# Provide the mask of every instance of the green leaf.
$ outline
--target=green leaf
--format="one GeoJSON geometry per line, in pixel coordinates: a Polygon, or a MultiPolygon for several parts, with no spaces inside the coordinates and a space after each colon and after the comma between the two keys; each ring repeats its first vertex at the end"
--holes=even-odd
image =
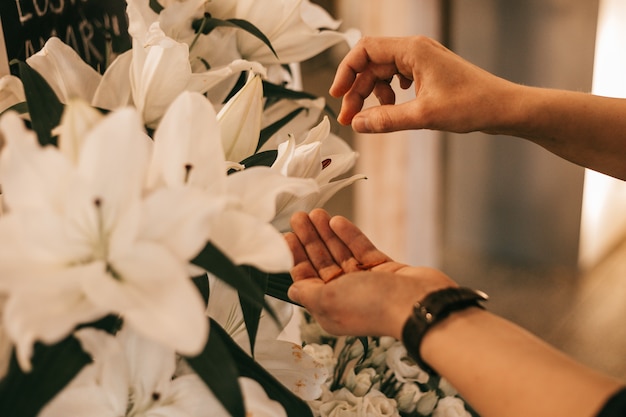
{"type": "MultiPolygon", "coordinates": [[[[14,351],[11,358],[7,374],[0,384],[0,416],[8,416],[33,417],[37,415],[42,407],[67,385],[80,371],[83,367],[91,362],[90,356],[82,350],[80,343],[75,337],[71,336],[54,345],[36,344],[32,361],[33,369],[27,373],[23,372],[19,366],[14,351]]],[[[101,320],[83,327],[94,327],[112,333],[119,329],[121,321],[116,316],[107,316],[101,320]]]]}
{"type": "MultiPolygon", "coordinates": [[[[263,81],[263,86],[264,96],[273,100],[286,99],[296,100],[301,99],[316,99],[317,96],[307,92],[289,89],[281,85],[275,84],[267,81],[263,81]]],[[[331,107],[330,108],[327,103],[323,109],[330,115],[335,116],[335,114],[331,107]]]]}
{"type": "Polygon", "coordinates": [[[64,107],[50,86],[39,73],[24,62],[20,61],[13,61],[12,64],[17,64],[20,77],[24,86],[25,97],[27,102],[33,129],[36,133],[38,137],[39,143],[43,146],[51,144],[56,146],[56,138],[52,136],[52,131],[60,122],[64,107]]]}
{"type": "Polygon", "coordinates": [[[205,305],[208,304],[209,294],[210,290],[208,276],[205,274],[192,278],[192,281],[200,293],[203,298],[205,305]]]}
{"type": "Polygon", "coordinates": [[[221,334],[222,340],[226,345],[232,356],[239,370],[240,376],[247,377],[256,380],[265,390],[269,398],[274,400],[280,402],[285,409],[288,416],[309,417],[313,416],[312,412],[307,403],[302,400],[285,387],[236,344],[230,337],[217,323],[211,320],[211,334],[221,334]]]}
{"type": "Polygon", "coordinates": [[[284,273],[280,274],[268,274],[268,283],[266,291],[266,294],[283,301],[288,302],[295,305],[300,305],[289,299],[287,293],[289,288],[293,282],[291,277],[289,273],[284,273]]]}
{"type": "Polygon", "coordinates": [[[232,347],[226,344],[224,338],[230,339],[230,337],[221,329],[217,323],[211,320],[210,325],[210,334],[206,345],[204,349],[198,356],[186,358],[187,362],[207,385],[229,413],[234,417],[245,417],[245,412],[242,393],[238,381],[239,374],[237,365],[234,358],[231,354],[232,347]]]}
{"type": "Polygon", "coordinates": [[[264,291],[252,281],[250,276],[241,268],[236,265],[217,248],[210,241],[191,263],[193,263],[211,273],[228,284],[239,292],[239,296],[244,298],[250,302],[265,308],[274,320],[278,321],[276,314],[264,298],[264,291]]]}
{"type": "Polygon", "coordinates": [[[265,128],[261,130],[259,140],[256,151],[257,152],[270,138],[273,135],[292,120],[306,108],[302,107],[291,112],[287,115],[281,119],[273,123],[265,128]]]}
{"type": "Polygon", "coordinates": [[[36,345],[32,362],[34,370],[25,374],[19,367],[14,353],[11,359],[8,374],[0,384],[0,415],[7,416],[33,417],[37,415],[43,406],[68,384],[84,366],[91,362],[91,358],[82,349],[78,340],[72,336],[53,346],[36,345]]]}
{"type": "Polygon", "coordinates": [[[242,71],[238,79],[233,87],[227,96],[222,103],[223,104],[227,103],[231,98],[235,96],[238,91],[246,84],[247,77],[247,73],[246,71],[242,71]]]}
{"type": "Polygon", "coordinates": [[[156,13],[161,13],[164,9],[164,7],[160,4],[158,0],[149,0],[149,5],[152,10],[156,13]]]}
{"type": "MultiPolygon", "coordinates": [[[[252,357],[254,355],[254,348],[262,309],[259,305],[248,302],[248,301],[240,296],[240,305],[242,309],[250,344],[252,357]]],[[[244,267],[250,277],[253,285],[257,285],[264,293],[267,286],[268,274],[252,267],[244,267]]]]}
{"type": "MultiPolygon", "coordinates": [[[[254,154],[246,158],[240,162],[245,168],[249,168],[253,166],[265,166],[270,167],[275,161],[277,157],[278,151],[276,150],[270,150],[254,154]]],[[[233,172],[237,172],[234,169],[233,172]]]]}
{"type": "Polygon", "coordinates": [[[0,115],[1,115],[9,111],[14,111],[20,114],[27,114],[28,112],[28,104],[25,102],[21,102],[9,107],[0,113],[0,115]]]}
{"type": "Polygon", "coordinates": [[[207,14],[201,19],[195,20],[192,24],[193,29],[198,33],[209,34],[214,29],[218,27],[228,27],[242,29],[262,41],[272,52],[275,57],[278,57],[270,41],[261,30],[260,30],[253,24],[248,21],[241,19],[229,19],[225,20],[214,18],[207,14]]]}
{"type": "Polygon", "coordinates": [[[359,359],[358,364],[359,364],[363,363],[367,356],[367,354],[369,347],[369,341],[368,337],[362,336],[358,338],[363,347],[363,354],[361,358],[359,359]]]}

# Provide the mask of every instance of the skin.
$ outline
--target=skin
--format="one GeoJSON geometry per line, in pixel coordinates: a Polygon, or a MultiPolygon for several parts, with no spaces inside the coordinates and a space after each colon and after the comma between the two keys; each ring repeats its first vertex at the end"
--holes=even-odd
{"type": "Polygon", "coordinates": [[[596,96],[584,93],[522,86],[500,78],[468,62],[432,39],[417,36],[404,38],[363,38],[346,56],[338,67],[330,92],[333,97],[342,97],[342,107],[337,120],[343,124],[352,124],[354,131],[366,133],[385,132],[410,129],[430,129],[461,133],[479,131],[495,134],[506,134],[527,139],[572,162],[621,179],[626,179],[626,100],[596,96]],[[415,99],[402,103],[395,104],[395,94],[389,83],[396,76],[402,89],[408,89],[412,86],[415,92],[415,99]],[[364,100],[373,93],[380,102],[379,106],[363,109],[364,100]]]}
{"type": "MultiPolygon", "coordinates": [[[[608,398],[622,386],[621,382],[579,364],[518,326],[482,309],[470,308],[451,315],[433,327],[423,339],[420,352],[426,362],[455,386],[463,396],[483,417],[524,416],[552,417],[557,416],[594,416],[608,398]]],[[[289,291],[289,297],[304,306],[328,332],[343,335],[386,335],[401,339],[401,332],[414,304],[432,291],[457,285],[452,279],[436,269],[411,266],[396,262],[377,249],[356,226],[343,217],[331,217],[320,208],[309,213],[295,213],[291,220],[293,232],[285,236],[294,256],[294,266],[291,272],[294,282],[289,291]]]]}
{"type": "MultiPolygon", "coordinates": [[[[601,97],[583,93],[521,86],[495,76],[473,65],[433,40],[423,37],[402,38],[364,38],[350,51],[339,66],[329,94],[343,99],[338,121],[343,124],[351,124],[356,132],[370,133],[412,129],[430,129],[461,133],[476,131],[517,136],[531,141],[572,162],[626,180],[626,100],[601,97]],[[390,83],[395,76],[403,89],[414,88],[416,98],[399,104],[390,83]],[[373,93],[381,105],[363,109],[364,102],[373,93]]],[[[431,367],[449,380],[483,417],[522,416],[595,416],[608,398],[623,386],[622,382],[583,366],[516,325],[485,310],[469,308],[452,314],[429,330],[421,342],[420,355],[431,367]]],[[[288,295],[307,309],[328,332],[344,335],[386,335],[401,339],[401,331],[415,303],[433,291],[457,285],[450,277],[435,269],[411,266],[396,262],[377,249],[359,229],[343,217],[331,217],[321,209],[309,213],[295,213],[292,219],[293,232],[285,236],[296,261],[292,273],[294,281],[288,295]]]]}

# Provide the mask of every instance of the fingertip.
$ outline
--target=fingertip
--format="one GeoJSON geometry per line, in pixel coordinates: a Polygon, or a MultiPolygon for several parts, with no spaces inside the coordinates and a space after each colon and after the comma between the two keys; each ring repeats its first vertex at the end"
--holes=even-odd
{"type": "Polygon", "coordinates": [[[340,113],[337,118],[337,120],[340,124],[344,126],[348,126],[350,125],[352,120],[350,117],[346,116],[344,112],[340,112],[340,113]]]}
{"type": "Polygon", "coordinates": [[[288,294],[289,299],[299,304],[300,304],[299,296],[300,292],[298,286],[294,282],[288,289],[287,296],[288,294]]]}
{"type": "Polygon", "coordinates": [[[294,213],[293,213],[290,218],[290,224],[293,230],[295,225],[296,226],[302,224],[303,220],[308,220],[308,215],[306,212],[302,211],[298,211],[294,213]]]}

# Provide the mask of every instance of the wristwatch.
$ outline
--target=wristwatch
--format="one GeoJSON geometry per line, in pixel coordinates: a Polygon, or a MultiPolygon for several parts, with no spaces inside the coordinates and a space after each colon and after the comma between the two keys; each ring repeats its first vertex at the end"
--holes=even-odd
{"type": "Polygon", "coordinates": [[[488,300],[488,296],[484,292],[464,287],[450,287],[430,293],[422,300],[414,304],[412,314],[407,320],[403,328],[402,336],[402,340],[407,350],[408,355],[414,360],[421,369],[432,375],[436,373],[430,366],[423,361],[420,354],[421,341],[428,330],[453,312],[462,310],[469,307],[475,307],[484,308],[481,303],[488,300]]]}

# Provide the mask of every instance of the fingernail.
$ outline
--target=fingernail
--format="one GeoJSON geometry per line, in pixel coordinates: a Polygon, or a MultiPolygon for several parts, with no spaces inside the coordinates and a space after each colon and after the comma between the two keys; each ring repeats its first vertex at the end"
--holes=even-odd
{"type": "Polygon", "coordinates": [[[352,126],[355,131],[363,133],[370,133],[371,131],[371,127],[369,119],[363,116],[358,115],[353,118],[352,122],[352,126]]]}

